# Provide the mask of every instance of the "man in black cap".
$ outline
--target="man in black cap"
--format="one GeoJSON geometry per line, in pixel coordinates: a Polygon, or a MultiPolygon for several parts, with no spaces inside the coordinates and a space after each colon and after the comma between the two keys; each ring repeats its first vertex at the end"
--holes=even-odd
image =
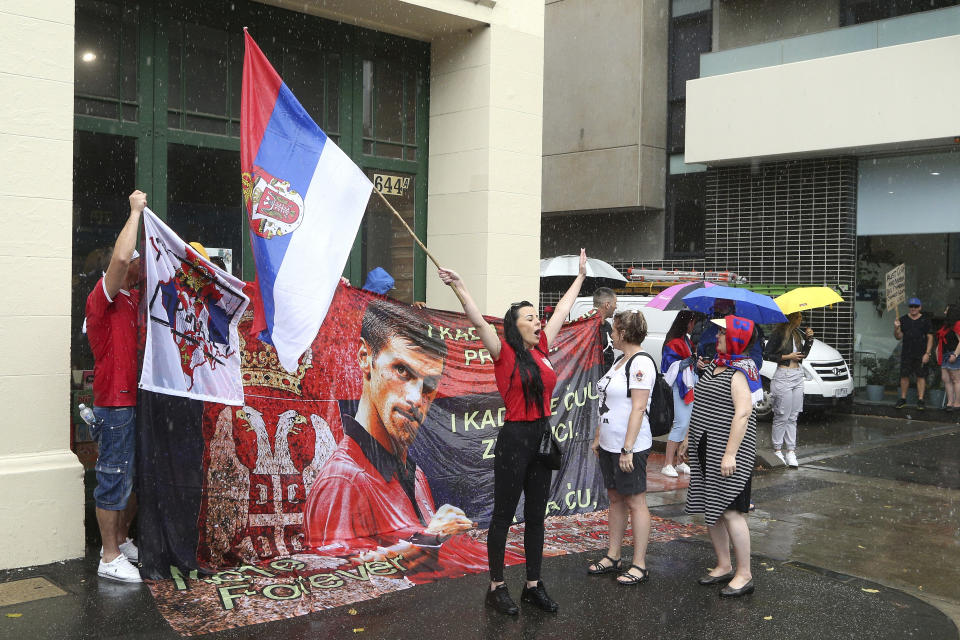
{"type": "Polygon", "coordinates": [[[906,398],[911,376],[915,376],[918,396],[917,410],[925,410],[924,396],[928,369],[927,365],[932,352],[934,339],[931,320],[923,314],[921,300],[915,296],[908,300],[909,312],[894,321],[894,337],[903,342],[900,359],[900,398],[894,407],[900,409],[906,405],[906,398]]]}

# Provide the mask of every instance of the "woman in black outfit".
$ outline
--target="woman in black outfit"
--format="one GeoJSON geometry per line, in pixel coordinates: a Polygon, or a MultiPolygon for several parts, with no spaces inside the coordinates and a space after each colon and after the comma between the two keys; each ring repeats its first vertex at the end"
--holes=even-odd
{"type": "Polygon", "coordinates": [[[486,321],[456,272],[441,268],[438,272],[441,280],[459,293],[465,313],[476,328],[481,340],[493,359],[497,385],[506,407],[506,420],[498,435],[495,447],[494,480],[494,506],[487,541],[491,583],[485,597],[486,604],[501,613],[515,615],[519,612],[504,583],[503,572],[507,533],[522,492],[525,496],[524,513],[524,548],[527,579],[520,599],[548,612],[555,612],[559,606],[548,595],[540,578],[544,532],[544,521],[552,471],[538,459],[538,447],[544,430],[549,429],[551,397],[557,378],[547,354],[578,294],[585,276],[586,254],[581,250],[578,276],[557,305],[550,320],[542,327],[535,307],[527,301],[512,304],[504,316],[504,333],[502,341],[493,327],[486,321]]]}

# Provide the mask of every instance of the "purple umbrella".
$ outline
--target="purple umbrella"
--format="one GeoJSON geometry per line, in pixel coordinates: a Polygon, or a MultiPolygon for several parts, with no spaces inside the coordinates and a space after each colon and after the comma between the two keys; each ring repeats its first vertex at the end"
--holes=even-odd
{"type": "Polygon", "coordinates": [[[717,286],[712,283],[704,281],[695,281],[697,282],[684,283],[671,286],[663,290],[645,305],[647,307],[666,311],[673,310],[681,310],[687,308],[686,303],[681,299],[686,295],[696,290],[703,288],[717,286]]]}

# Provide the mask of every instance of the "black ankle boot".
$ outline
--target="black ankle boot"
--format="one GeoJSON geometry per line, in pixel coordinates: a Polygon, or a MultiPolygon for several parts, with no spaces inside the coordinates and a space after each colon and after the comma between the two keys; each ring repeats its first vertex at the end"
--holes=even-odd
{"type": "Polygon", "coordinates": [[[532,587],[524,587],[521,597],[522,602],[528,603],[532,604],[545,611],[550,612],[556,612],[558,609],[558,604],[550,598],[546,591],[542,581],[538,581],[536,586],[532,587]]]}
{"type": "Polygon", "coordinates": [[[501,614],[512,615],[517,615],[519,610],[509,593],[507,586],[505,584],[501,584],[491,591],[488,587],[485,600],[486,605],[491,607],[501,614]]]}

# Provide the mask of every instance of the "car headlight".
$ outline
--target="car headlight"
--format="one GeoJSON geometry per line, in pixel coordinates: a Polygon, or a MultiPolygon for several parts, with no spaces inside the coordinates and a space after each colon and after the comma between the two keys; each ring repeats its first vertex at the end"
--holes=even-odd
{"type": "Polygon", "coordinates": [[[805,381],[814,381],[815,379],[814,375],[812,374],[806,366],[801,365],[801,369],[803,373],[805,381]]]}

